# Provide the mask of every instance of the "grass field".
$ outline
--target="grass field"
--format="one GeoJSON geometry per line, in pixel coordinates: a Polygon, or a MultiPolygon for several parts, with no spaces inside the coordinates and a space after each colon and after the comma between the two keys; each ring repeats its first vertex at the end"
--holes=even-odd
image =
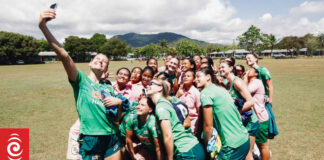
{"type": "MultiPolygon", "coordinates": [[[[61,63],[55,64],[30,65],[10,66],[0,66],[0,128],[30,128],[30,158],[35,160],[48,159],[65,159],[67,147],[67,142],[69,129],[77,118],[72,89],[68,82],[67,77],[61,63]]],[[[260,60],[259,64],[267,67],[270,71],[272,75],[274,86],[274,92],[273,108],[280,134],[271,143],[272,159],[324,159],[324,66],[324,58],[302,58],[300,59],[285,59],[281,60],[267,59],[260,60]]],[[[109,71],[115,73],[118,68],[123,67],[144,66],[146,62],[116,62],[112,61],[109,66],[109,71]]],[[[76,66],[87,73],[89,72],[87,63],[80,63],[76,66]]],[[[236,64],[245,64],[244,61],[238,60],[236,64]]],[[[162,60],[158,64],[163,65],[162,60]]]]}

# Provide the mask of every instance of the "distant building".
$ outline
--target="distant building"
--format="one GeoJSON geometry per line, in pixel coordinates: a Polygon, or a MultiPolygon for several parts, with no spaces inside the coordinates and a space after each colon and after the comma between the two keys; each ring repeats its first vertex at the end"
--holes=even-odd
{"type": "MultiPolygon", "coordinates": [[[[300,49],[298,53],[297,54],[297,55],[310,56],[310,53],[307,48],[304,48],[300,49]]],[[[323,49],[317,49],[313,51],[312,54],[314,56],[323,56],[324,52],[323,54],[323,49]]]]}
{"type": "Polygon", "coordinates": [[[135,60],[135,56],[134,53],[128,53],[127,56],[127,60],[135,60]]]}
{"type": "Polygon", "coordinates": [[[208,56],[212,58],[224,58],[225,57],[225,53],[223,52],[210,52],[212,53],[208,53],[208,56]]]}
{"type": "MultiPolygon", "coordinates": [[[[292,50],[286,49],[274,49],[273,48],[272,53],[270,49],[266,50],[265,50],[260,53],[260,56],[272,56],[280,54],[282,54],[286,56],[293,56],[291,55],[297,56],[299,55],[295,50],[291,49],[292,50]]],[[[306,51],[307,50],[301,49],[302,51],[306,51]]],[[[301,53],[304,54],[304,52],[301,53]]]]}
{"type": "MultiPolygon", "coordinates": [[[[42,52],[39,52],[38,54],[40,62],[46,62],[59,61],[61,60],[54,51],[46,51],[42,52]]],[[[85,61],[90,61],[92,57],[93,57],[99,53],[96,52],[88,52],[86,58],[85,56],[85,61]]]]}
{"type": "Polygon", "coordinates": [[[299,50],[298,55],[308,56],[307,48],[303,48],[299,50]]]}
{"type": "Polygon", "coordinates": [[[227,55],[230,55],[234,57],[235,58],[245,58],[245,57],[249,52],[250,54],[250,52],[244,49],[235,49],[233,50],[228,50],[224,53],[227,55]]]}
{"type": "Polygon", "coordinates": [[[235,49],[233,50],[228,50],[224,52],[212,52],[208,54],[209,57],[214,58],[222,58],[234,56],[232,57],[236,58],[245,58],[246,54],[247,54],[250,52],[244,49],[235,49]]]}
{"type": "Polygon", "coordinates": [[[46,51],[42,52],[39,52],[38,55],[40,58],[40,62],[43,62],[56,61],[60,60],[59,57],[57,57],[56,53],[53,51],[46,51]]]}

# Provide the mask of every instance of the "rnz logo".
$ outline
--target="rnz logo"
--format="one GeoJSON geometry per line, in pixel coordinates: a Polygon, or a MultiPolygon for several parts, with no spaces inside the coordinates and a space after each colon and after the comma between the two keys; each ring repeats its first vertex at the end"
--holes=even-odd
{"type": "Polygon", "coordinates": [[[20,134],[14,133],[12,134],[11,134],[8,140],[7,151],[9,160],[21,160],[22,158],[23,151],[22,144],[23,143],[19,135],[20,134]]]}

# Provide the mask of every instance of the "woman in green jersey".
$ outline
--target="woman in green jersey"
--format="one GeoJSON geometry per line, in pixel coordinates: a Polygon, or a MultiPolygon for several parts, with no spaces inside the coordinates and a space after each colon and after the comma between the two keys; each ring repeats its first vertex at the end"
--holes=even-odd
{"type": "Polygon", "coordinates": [[[228,79],[229,83],[228,87],[227,89],[234,100],[234,101],[238,101],[239,99],[244,100],[244,104],[243,104],[242,108],[239,108],[239,112],[242,113],[248,111],[252,112],[252,116],[251,116],[245,120],[243,119],[242,118],[244,127],[245,126],[249,133],[250,137],[250,149],[248,154],[246,158],[248,160],[253,160],[253,158],[252,153],[255,141],[255,138],[257,134],[259,125],[259,121],[253,109],[252,108],[254,104],[254,101],[249,91],[248,90],[247,86],[242,79],[234,75],[235,70],[233,61],[230,61],[225,59],[220,65],[220,74],[227,79],[228,79]]]}
{"type": "Polygon", "coordinates": [[[205,154],[202,145],[198,142],[197,138],[192,135],[192,134],[187,132],[178,118],[176,112],[173,107],[171,103],[168,99],[170,99],[169,94],[170,87],[168,87],[166,81],[154,79],[149,84],[147,88],[147,94],[152,100],[156,106],[155,113],[158,123],[159,127],[161,128],[163,140],[167,155],[168,160],[177,159],[183,160],[182,159],[202,160],[205,158],[205,154]]]}
{"type": "Polygon", "coordinates": [[[162,155],[163,156],[161,148],[162,146],[162,142],[159,136],[161,134],[159,129],[157,127],[156,119],[154,115],[153,116],[155,105],[151,100],[146,97],[142,97],[139,102],[136,108],[136,114],[133,115],[133,118],[130,118],[126,124],[126,142],[129,154],[130,154],[131,158],[135,160],[142,159],[142,157],[146,159],[152,159],[163,160],[162,155]],[[140,141],[143,146],[144,144],[144,149],[139,152],[141,153],[136,154],[133,146],[133,142],[132,140],[134,134],[140,141]]]}
{"type": "Polygon", "coordinates": [[[248,133],[241,121],[240,116],[237,110],[234,106],[234,103],[232,98],[225,89],[216,85],[217,81],[212,70],[208,68],[201,68],[196,74],[196,80],[197,87],[201,87],[203,89],[200,95],[201,105],[203,108],[203,113],[204,125],[203,125],[205,136],[205,144],[206,146],[212,134],[213,128],[215,128],[220,136],[222,147],[218,156],[218,160],[229,159],[241,159],[239,160],[245,159],[250,147],[250,145],[248,133]]]}
{"type": "Polygon", "coordinates": [[[122,101],[119,99],[114,97],[114,92],[112,86],[101,82],[101,77],[108,69],[109,60],[106,55],[100,54],[96,55],[93,60],[89,63],[90,71],[88,76],[80,70],[77,70],[76,66],[66,50],[62,47],[48,29],[46,24],[50,20],[55,19],[56,11],[52,8],[41,13],[39,20],[39,27],[45,36],[49,44],[56,53],[62,60],[63,65],[73,89],[78,113],[81,124],[80,125],[80,150],[79,152],[82,156],[82,160],[99,159],[103,159],[107,160],[112,159],[121,159],[120,148],[117,135],[116,134],[116,126],[113,122],[115,118],[106,116],[106,107],[113,106],[119,106],[119,111],[121,111],[121,107],[122,101]],[[102,92],[108,93],[112,96],[103,100],[100,94],[102,92]]]}

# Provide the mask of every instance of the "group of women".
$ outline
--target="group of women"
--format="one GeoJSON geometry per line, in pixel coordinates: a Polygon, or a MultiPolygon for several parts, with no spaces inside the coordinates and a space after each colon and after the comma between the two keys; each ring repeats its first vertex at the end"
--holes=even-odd
{"type": "MultiPolygon", "coordinates": [[[[90,71],[88,75],[78,69],[69,55],[57,41],[46,26],[47,20],[55,18],[55,10],[46,10],[40,15],[39,26],[52,48],[61,59],[71,85],[73,89],[79,120],[71,127],[67,159],[136,159],[195,159],[199,160],[208,159],[253,159],[252,154],[253,147],[256,142],[261,151],[262,159],[269,159],[269,147],[267,135],[268,131],[268,114],[265,108],[265,90],[264,83],[258,79],[260,73],[257,67],[257,56],[253,54],[247,55],[247,64],[251,67],[245,72],[241,72],[244,66],[234,66],[236,61],[232,58],[221,59],[217,66],[213,65],[213,60],[207,57],[194,56],[193,58],[185,58],[181,60],[177,57],[170,55],[166,57],[164,66],[159,68],[157,59],[152,58],[147,60],[146,67],[135,67],[130,70],[124,67],[119,69],[116,74],[116,81],[111,83],[107,81],[109,60],[104,54],[97,54],[89,63],[90,71]],[[181,120],[175,106],[179,101],[187,106],[180,109],[180,115],[186,120],[181,120]],[[221,145],[216,145],[217,141],[221,141],[221,145]]],[[[267,77],[266,84],[271,78],[267,77]]]]}

